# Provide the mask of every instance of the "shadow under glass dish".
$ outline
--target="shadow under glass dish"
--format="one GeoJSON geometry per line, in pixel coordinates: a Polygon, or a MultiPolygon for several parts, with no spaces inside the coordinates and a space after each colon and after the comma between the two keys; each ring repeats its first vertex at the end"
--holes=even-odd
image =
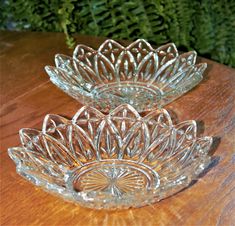
{"type": "Polygon", "coordinates": [[[211,159],[208,154],[212,141],[212,137],[197,137],[197,129],[196,122],[192,120],[173,125],[171,118],[167,111],[163,109],[154,110],[144,117],[140,116],[138,112],[131,105],[121,105],[107,115],[105,115],[96,109],[86,106],[81,108],[75,115],[71,121],[58,115],[47,115],[44,120],[42,131],[31,129],[20,129],[21,147],[9,148],[9,155],[16,164],[16,169],[19,174],[36,185],[41,187],[66,199],[87,207],[99,209],[103,208],[112,209],[119,208],[140,207],[163,199],[187,187],[210,163],[211,159]]]}
{"type": "Polygon", "coordinates": [[[202,79],[202,75],[207,66],[206,63],[195,64],[197,55],[195,51],[189,52],[179,55],[175,45],[171,43],[159,47],[155,50],[146,40],[140,39],[125,47],[112,40],[107,40],[96,50],[84,45],[78,45],[75,49],[72,57],[60,54],[55,55],[55,61],[56,67],[46,65],[45,69],[49,76],[52,82],[65,92],[77,100],[85,105],[93,106],[102,111],[107,112],[111,109],[113,109],[121,104],[131,104],[139,112],[152,109],[153,108],[163,106],[177,98],[197,85],[202,79]]]}

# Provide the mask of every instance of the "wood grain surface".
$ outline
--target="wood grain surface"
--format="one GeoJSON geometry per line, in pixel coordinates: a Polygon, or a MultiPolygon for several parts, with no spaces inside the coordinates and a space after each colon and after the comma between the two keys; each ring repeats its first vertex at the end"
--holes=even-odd
{"type": "MultiPolygon", "coordinates": [[[[45,115],[49,113],[59,114],[71,118],[81,105],[50,83],[48,77],[44,71],[44,65],[53,65],[53,58],[56,53],[71,54],[71,50],[66,48],[63,34],[57,33],[36,33],[0,32],[0,93],[1,101],[0,126],[1,158],[1,217],[0,221],[1,225],[63,225],[94,226],[98,225],[107,226],[118,225],[122,226],[185,225],[200,225],[204,226],[215,225],[235,225],[235,70],[212,61],[200,58],[199,60],[208,63],[209,67],[201,84],[173,103],[165,107],[180,120],[196,119],[199,123],[200,133],[216,137],[213,149],[214,160],[209,170],[193,185],[181,192],[156,204],[136,209],[114,211],[94,210],[84,208],[65,201],[47,193],[21,178],[15,171],[15,166],[7,154],[7,148],[19,145],[18,129],[26,127],[40,128],[45,115]]],[[[95,48],[105,39],[86,36],[77,36],[77,42],[86,44],[95,48]]]]}

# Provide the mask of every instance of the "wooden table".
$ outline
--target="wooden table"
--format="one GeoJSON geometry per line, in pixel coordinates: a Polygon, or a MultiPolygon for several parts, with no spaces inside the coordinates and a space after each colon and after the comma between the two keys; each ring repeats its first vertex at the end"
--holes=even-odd
{"type": "MultiPolygon", "coordinates": [[[[18,130],[23,127],[29,127],[40,128],[44,116],[48,113],[54,113],[64,115],[70,118],[81,105],[50,83],[47,75],[44,71],[44,65],[53,65],[53,58],[56,53],[72,54],[66,47],[63,34],[57,33],[34,33],[0,32],[0,38],[1,112],[1,192],[1,225],[77,225],[81,226],[112,225],[129,226],[176,225],[235,225],[235,219],[235,82],[235,70],[226,66],[204,59],[199,59],[208,63],[209,67],[201,84],[166,108],[177,114],[179,120],[195,119],[204,123],[204,134],[217,137],[214,147],[215,160],[212,168],[191,187],[177,194],[154,205],[136,209],[117,211],[100,211],[87,209],[64,201],[45,192],[29,183],[16,174],[14,164],[7,155],[7,148],[11,146],[17,146],[19,142],[18,130]]],[[[95,48],[105,39],[86,36],[77,36],[77,42],[87,44],[95,48]]]]}

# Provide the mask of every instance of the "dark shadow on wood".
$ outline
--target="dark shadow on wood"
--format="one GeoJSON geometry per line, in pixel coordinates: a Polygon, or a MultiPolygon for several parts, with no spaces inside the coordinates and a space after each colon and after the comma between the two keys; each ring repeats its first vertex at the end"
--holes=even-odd
{"type": "Polygon", "coordinates": [[[199,136],[199,137],[203,135],[205,130],[205,124],[201,119],[200,121],[196,121],[197,125],[197,136],[199,136]]]}
{"type": "Polygon", "coordinates": [[[207,168],[198,176],[198,178],[202,178],[203,177],[213,168],[219,164],[220,158],[219,156],[212,156],[211,159],[211,161],[207,168]]]}
{"type": "Polygon", "coordinates": [[[209,154],[210,155],[212,156],[215,152],[219,146],[221,142],[221,138],[219,137],[213,137],[213,142],[210,149],[209,154]]]}

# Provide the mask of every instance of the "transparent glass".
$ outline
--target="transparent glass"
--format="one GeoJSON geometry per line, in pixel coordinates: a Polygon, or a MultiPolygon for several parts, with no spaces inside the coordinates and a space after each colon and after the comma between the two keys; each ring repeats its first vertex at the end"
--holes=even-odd
{"type": "Polygon", "coordinates": [[[139,112],[152,109],[157,106],[163,106],[177,98],[197,85],[202,79],[202,75],[207,66],[206,63],[195,64],[197,55],[195,51],[189,52],[179,55],[175,45],[171,43],[162,46],[154,50],[149,43],[144,40],[140,39],[125,47],[112,40],[107,40],[96,50],[84,45],[78,45],[75,49],[72,57],[60,54],[55,55],[55,61],[56,67],[46,66],[45,69],[49,76],[52,82],[65,92],[77,100],[85,105],[93,106],[102,111],[107,112],[111,109],[115,108],[121,104],[131,104],[139,112]]]}
{"type": "Polygon", "coordinates": [[[142,118],[132,106],[124,104],[118,107],[109,114],[105,115],[94,108],[86,106],[81,108],[75,115],[71,121],[58,115],[46,115],[41,131],[34,129],[23,129],[19,131],[22,147],[9,148],[8,153],[16,165],[17,172],[26,179],[48,191],[63,197],[63,198],[87,207],[100,209],[104,208],[111,209],[137,207],[156,202],[173,194],[188,186],[209,164],[211,159],[208,154],[212,141],[212,137],[197,137],[197,129],[196,122],[192,120],[173,125],[171,118],[167,111],[163,109],[154,110],[142,118]]]}

